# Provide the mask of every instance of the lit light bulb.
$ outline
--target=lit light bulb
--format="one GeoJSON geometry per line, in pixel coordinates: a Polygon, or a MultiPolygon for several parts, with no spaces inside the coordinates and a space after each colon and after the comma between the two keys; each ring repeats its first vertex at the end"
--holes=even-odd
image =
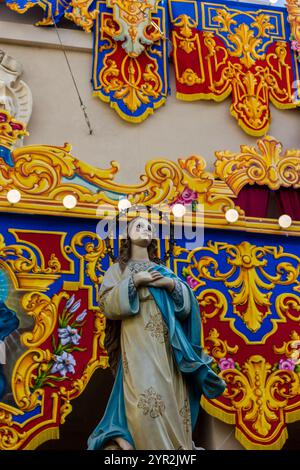
{"type": "Polygon", "coordinates": [[[69,209],[73,209],[77,204],[77,200],[75,196],[71,195],[66,195],[63,199],[63,204],[65,208],[69,209]]]}
{"type": "Polygon", "coordinates": [[[186,210],[185,206],[183,204],[177,203],[179,204],[175,204],[172,208],[172,212],[175,217],[181,217],[185,214],[186,210]]]}
{"type": "Polygon", "coordinates": [[[124,198],[119,201],[118,206],[119,211],[122,211],[130,208],[132,204],[131,203],[127,198],[124,198]]]}
{"type": "Polygon", "coordinates": [[[7,199],[10,203],[14,204],[19,202],[21,198],[21,194],[18,190],[14,189],[12,189],[8,191],[7,195],[7,199]]]}
{"type": "Polygon", "coordinates": [[[292,219],[289,215],[285,214],[284,214],[280,216],[278,220],[278,223],[281,228],[286,228],[290,227],[292,223],[292,219]]]}
{"type": "Polygon", "coordinates": [[[278,0],[269,0],[270,5],[271,4],[274,4],[278,2],[278,0]]]}
{"type": "Polygon", "coordinates": [[[225,216],[226,220],[229,222],[233,223],[237,221],[239,217],[239,214],[237,210],[235,209],[230,209],[226,211],[225,216]]]}

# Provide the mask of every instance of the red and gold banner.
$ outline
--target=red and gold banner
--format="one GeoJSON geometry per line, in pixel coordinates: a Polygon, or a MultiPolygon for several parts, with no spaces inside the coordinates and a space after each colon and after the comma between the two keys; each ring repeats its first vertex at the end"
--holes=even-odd
{"type": "Polygon", "coordinates": [[[259,8],[249,4],[238,5],[234,2],[187,2],[183,1],[170,1],[172,29],[173,52],[176,80],[177,98],[189,101],[204,99],[218,101],[222,101],[230,95],[233,97],[230,111],[244,131],[257,137],[267,132],[271,119],[270,102],[280,109],[296,108],[294,81],[299,80],[299,68],[295,54],[291,49],[289,41],[289,26],[285,10],[271,7],[259,8]]]}

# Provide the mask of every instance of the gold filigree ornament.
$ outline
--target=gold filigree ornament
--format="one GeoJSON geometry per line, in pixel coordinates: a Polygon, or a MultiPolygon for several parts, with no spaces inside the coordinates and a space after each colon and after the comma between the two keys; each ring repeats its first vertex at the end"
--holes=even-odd
{"type": "Polygon", "coordinates": [[[215,168],[216,174],[224,180],[236,195],[247,184],[267,185],[270,189],[275,190],[282,186],[300,188],[300,149],[282,151],[283,147],[280,141],[271,136],[267,136],[257,141],[257,149],[253,146],[241,145],[239,154],[228,151],[216,151],[216,157],[215,168]]]}
{"type": "Polygon", "coordinates": [[[115,41],[124,41],[122,45],[129,57],[138,57],[144,50],[146,46],[152,45],[153,40],[146,30],[151,23],[151,13],[156,10],[158,0],[107,0],[107,6],[113,8],[113,19],[119,26],[119,30],[114,32],[113,36],[112,36],[115,41]]]}
{"type": "MultiPolygon", "coordinates": [[[[271,313],[273,291],[276,285],[290,285],[296,292],[300,285],[300,258],[293,254],[285,253],[281,246],[257,246],[245,241],[235,245],[224,242],[216,242],[208,241],[207,246],[192,250],[188,256],[188,272],[197,282],[201,289],[198,299],[200,307],[212,307],[210,313],[202,312],[204,322],[220,313],[222,319],[231,323],[231,329],[235,332],[234,319],[226,319],[227,302],[223,294],[219,293],[214,289],[204,289],[207,281],[222,281],[228,289],[234,314],[241,318],[249,330],[255,332],[259,330],[265,317],[271,313]],[[222,272],[219,267],[219,262],[217,258],[223,250],[227,255],[226,262],[229,270],[222,272]],[[268,273],[268,267],[272,265],[272,261],[277,266],[275,275],[268,273]]],[[[298,312],[300,299],[296,294],[290,293],[280,295],[274,299],[276,312],[280,315],[278,320],[272,319],[273,327],[272,332],[268,333],[261,342],[265,342],[267,337],[277,331],[277,322],[285,322],[287,316],[294,321],[299,321],[299,317],[293,316],[290,311],[290,307],[298,312]]]]}
{"type": "MultiPolygon", "coordinates": [[[[284,355],[288,358],[295,360],[295,364],[296,364],[299,358],[300,340],[300,335],[296,332],[298,331],[293,330],[290,334],[290,338],[288,341],[284,341],[282,345],[280,346],[273,345],[273,349],[276,354],[284,355]]],[[[300,307],[299,310],[300,312],[300,307]]]]}
{"type": "Polygon", "coordinates": [[[265,58],[265,55],[262,51],[262,44],[261,37],[269,37],[269,33],[275,27],[270,22],[270,17],[265,14],[259,14],[251,24],[251,29],[246,23],[242,23],[237,26],[237,21],[233,20],[240,12],[230,13],[224,9],[217,9],[217,14],[212,20],[219,24],[219,30],[228,33],[228,39],[230,42],[229,55],[233,57],[239,57],[241,63],[245,65],[248,68],[255,64],[256,60],[265,58]]]}
{"type": "Polygon", "coordinates": [[[202,79],[191,69],[189,68],[185,70],[180,78],[178,78],[178,81],[189,86],[192,86],[196,84],[202,83],[204,81],[203,77],[202,79]]]}
{"type": "MultiPolygon", "coordinates": [[[[18,359],[14,367],[12,378],[14,400],[19,410],[14,408],[6,410],[7,405],[1,403],[0,412],[1,423],[6,422],[8,426],[12,426],[12,414],[33,410],[38,404],[43,409],[46,394],[41,377],[47,378],[53,363],[53,351],[49,349],[41,349],[41,345],[50,338],[57,326],[58,312],[61,301],[70,297],[68,293],[63,291],[50,298],[44,294],[33,292],[26,294],[22,300],[23,307],[34,320],[34,327],[32,331],[24,333],[21,338],[22,343],[27,347],[27,351],[18,359]]],[[[99,367],[108,368],[108,360],[106,355],[99,355],[99,346],[103,350],[103,336],[105,324],[102,320],[103,315],[98,311],[95,312],[94,334],[92,344],[91,356],[85,367],[81,377],[72,380],[68,383],[68,387],[56,385],[51,391],[51,397],[53,401],[51,421],[39,423],[41,436],[44,426],[52,427],[49,432],[53,434],[53,438],[58,438],[57,418],[63,424],[67,415],[72,411],[71,401],[82,393],[94,372],[99,367]]],[[[0,449],[8,449],[19,448],[31,435],[36,433],[36,427],[22,434],[18,434],[16,430],[12,428],[13,438],[5,427],[0,427],[0,449]]],[[[35,447],[35,436],[31,448],[35,447]]],[[[40,440],[36,437],[38,445],[40,440]]],[[[49,439],[48,433],[45,439],[49,439]]],[[[47,400],[51,399],[48,394],[47,400]]]]}
{"type": "MultiPolygon", "coordinates": [[[[241,425],[236,430],[235,437],[248,449],[280,449],[288,437],[285,422],[293,422],[293,417],[289,418],[289,413],[292,413],[292,405],[287,408],[288,400],[296,398],[300,392],[300,375],[290,370],[274,370],[264,357],[260,355],[253,355],[242,365],[241,370],[229,369],[221,371],[220,376],[227,382],[227,388],[223,395],[230,401],[230,408],[236,414],[227,414],[227,418],[222,416],[228,423],[241,425]]],[[[216,411],[205,398],[202,398],[202,406],[215,416],[216,411]]]]}
{"type": "Polygon", "coordinates": [[[74,22],[78,26],[84,29],[83,30],[87,32],[91,32],[91,30],[94,24],[95,19],[99,12],[97,9],[90,10],[91,5],[93,4],[93,0],[72,0],[69,6],[73,9],[70,11],[65,13],[65,17],[70,20],[74,22]]]}
{"type": "Polygon", "coordinates": [[[184,50],[188,54],[196,49],[196,45],[199,41],[197,35],[191,30],[197,26],[197,22],[187,15],[183,15],[179,15],[176,19],[174,23],[175,26],[180,27],[180,36],[181,34],[180,48],[184,50]]]}
{"type": "Polygon", "coordinates": [[[215,360],[220,360],[218,359],[225,358],[229,354],[236,354],[239,348],[238,345],[233,346],[229,346],[227,340],[221,340],[219,331],[215,328],[212,328],[209,332],[208,336],[205,339],[207,350],[208,348],[208,353],[212,355],[215,360]],[[212,346],[207,345],[207,342],[212,344],[212,346]]]}

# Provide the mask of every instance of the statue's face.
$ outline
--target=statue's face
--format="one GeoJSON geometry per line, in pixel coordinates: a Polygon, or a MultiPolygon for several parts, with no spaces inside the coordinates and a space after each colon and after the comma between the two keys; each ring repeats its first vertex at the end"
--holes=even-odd
{"type": "Polygon", "coordinates": [[[131,222],[129,226],[129,230],[128,234],[130,239],[132,243],[142,247],[147,247],[151,243],[153,236],[153,228],[151,224],[145,219],[141,217],[138,217],[131,222]]]}

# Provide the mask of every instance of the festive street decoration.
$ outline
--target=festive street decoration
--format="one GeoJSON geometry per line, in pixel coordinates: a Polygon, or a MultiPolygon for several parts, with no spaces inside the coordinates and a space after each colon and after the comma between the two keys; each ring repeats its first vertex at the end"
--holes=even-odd
{"type": "Polygon", "coordinates": [[[291,35],[290,37],[292,50],[296,52],[298,63],[300,60],[300,4],[299,0],[287,0],[286,6],[288,13],[288,20],[290,24],[291,30],[291,35]]]}
{"type": "Polygon", "coordinates": [[[191,2],[170,0],[170,11],[172,26],[172,36],[174,61],[176,78],[177,98],[189,101],[207,99],[222,101],[230,95],[233,97],[230,111],[244,131],[251,135],[260,136],[267,132],[271,119],[269,105],[270,101],[279,109],[287,109],[296,107],[293,84],[299,77],[299,68],[295,53],[291,50],[288,40],[290,33],[285,10],[279,8],[255,6],[251,4],[222,1],[218,2],[205,2],[195,1],[191,2]]]}

